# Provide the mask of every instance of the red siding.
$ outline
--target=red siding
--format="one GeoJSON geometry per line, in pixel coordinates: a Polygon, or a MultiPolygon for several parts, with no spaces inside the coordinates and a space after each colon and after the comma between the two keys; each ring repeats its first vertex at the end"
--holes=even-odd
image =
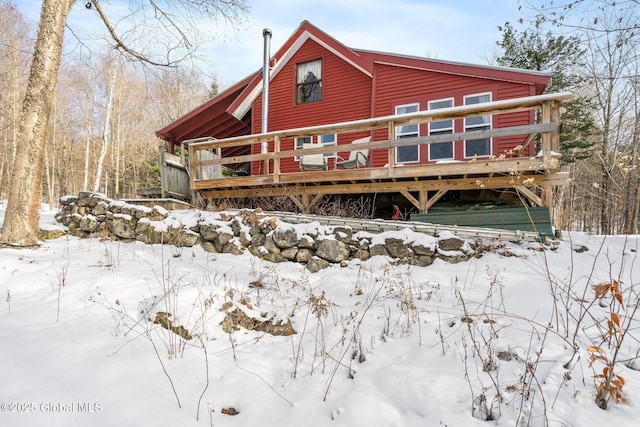
{"type": "MultiPolygon", "coordinates": [[[[395,114],[395,107],[404,104],[418,103],[420,110],[427,110],[429,101],[447,98],[454,98],[454,106],[464,105],[464,96],[490,92],[493,101],[532,95],[533,86],[531,85],[435,72],[431,71],[378,64],[374,78],[376,90],[375,96],[374,115],[379,116],[395,114]]],[[[493,117],[492,127],[516,126],[530,123],[531,114],[526,112],[508,114],[493,117]]],[[[507,138],[494,138],[492,147],[493,155],[498,156],[511,150],[523,141],[524,135],[507,138]]],[[[387,150],[375,150],[372,154],[372,162],[374,166],[382,166],[388,162],[387,150]]],[[[455,143],[455,158],[461,161],[464,157],[462,140],[455,143]]],[[[420,163],[427,163],[428,155],[428,146],[422,146],[420,150],[420,163]]],[[[387,130],[375,132],[374,140],[382,140],[387,138],[387,130]]],[[[456,120],[455,125],[455,132],[462,132],[464,125],[462,120],[456,120]]],[[[427,125],[420,125],[420,135],[428,135],[427,125]]]]}
{"type": "MultiPolygon", "coordinates": [[[[312,40],[307,40],[294,56],[276,76],[271,82],[270,91],[268,126],[269,131],[281,130],[369,118],[371,110],[371,78],[312,40]],[[296,64],[322,58],[322,101],[296,105],[296,64]]],[[[252,108],[253,133],[261,133],[262,94],[254,102],[252,108]]],[[[300,165],[292,158],[281,159],[281,172],[297,171],[300,165]]],[[[338,144],[346,144],[357,138],[358,134],[338,135],[338,144]]],[[[281,150],[293,149],[293,140],[282,141],[281,150]]],[[[259,152],[259,147],[254,147],[254,152],[259,152]]]]}
{"type": "MultiPolygon", "coordinates": [[[[340,122],[395,114],[395,107],[404,104],[418,103],[421,110],[426,110],[429,101],[454,97],[454,106],[464,105],[464,96],[483,93],[491,93],[492,101],[529,96],[535,93],[535,85],[487,78],[453,74],[429,70],[381,64],[375,64],[373,79],[340,57],[324,48],[312,39],[308,39],[271,81],[268,130],[273,131],[340,122]],[[296,105],[296,64],[322,58],[322,101],[296,105]]],[[[533,113],[524,112],[493,116],[493,128],[533,123],[533,113]]],[[[512,149],[522,143],[525,135],[505,138],[493,138],[492,155],[497,156],[503,155],[511,156],[512,149]]],[[[262,94],[252,103],[252,133],[261,133],[262,94]]],[[[373,166],[384,166],[388,161],[387,150],[372,150],[370,156],[373,166]]],[[[297,171],[300,164],[292,158],[281,159],[281,172],[297,171]]],[[[457,160],[464,160],[464,141],[456,141],[454,155],[457,160]]],[[[338,145],[345,144],[365,134],[338,135],[338,145]]],[[[428,146],[420,147],[420,163],[428,163],[428,146]]],[[[388,139],[387,130],[374,131],[374,140],[388,139]]],[[[252,174],[261,174],[262,162],[253,162],[252,174]]],[[[293,140],[282,141],[281,150],[293,149],[293,140]]],[[[463,132],[463,120],[456,120],[454,132],[463,132]]],[[[428,135],[427,124],[420,126],[420,135],[428,135]]],[[[257,145],[252,148],[254,153],[259,152],[261,148],[257,145]]],[[[527,154],[533,154],[535,146],[531,145],[527,154]]],[[[270,143],[269,151],[274,150],[270,143]]]]}

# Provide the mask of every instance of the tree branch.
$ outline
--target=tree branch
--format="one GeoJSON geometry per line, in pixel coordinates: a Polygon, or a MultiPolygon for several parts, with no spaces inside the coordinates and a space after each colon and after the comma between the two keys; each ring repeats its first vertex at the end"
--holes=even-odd
{"type": "Polygon", "coordinates": [[[135,58],[141,61],[152,65],[166,67],[172,67],[176,66],[171,62],[161,63],[153,61],[145,56],[129,48],[119,37],[115,30],[99,5],[98,0],[90,0],[93,6],[101,19],[107,28],[112,38],[116,42],[115,49],[121,50],[125,52],[135,58]]]}

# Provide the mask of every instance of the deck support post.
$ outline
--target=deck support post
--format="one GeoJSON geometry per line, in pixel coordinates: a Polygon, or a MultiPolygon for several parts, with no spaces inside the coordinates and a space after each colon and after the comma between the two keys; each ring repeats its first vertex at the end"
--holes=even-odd
{"type": "Polygon", "coordinates": [[[298,195],[289,195],[289,197],[303,214],[309,214],[313,208],[317,203],[324,195],[320,194],[312,195],[305,193],[298,195]]]}
{"type": "Polygon", "coordinates": [[[424,210],[421,210],[421,213],[427,213],[430,208],[441,198],[448,192],[448,189],[441,189],[436,192],[436,194],[429,199],[428,194],[426,190],[424,191],[425,195],[424,210]]]}

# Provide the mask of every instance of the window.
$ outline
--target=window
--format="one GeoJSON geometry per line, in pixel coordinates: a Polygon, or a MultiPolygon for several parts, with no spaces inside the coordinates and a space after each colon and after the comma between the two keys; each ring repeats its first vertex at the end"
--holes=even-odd
{"type": "MultiPolygon", "coordinates": [[[[454,150],[453,141],[449,141],[445,142],[429,143],[429,159],[433,160],[454,159],[454,150]]],[[[442,121],[434,122],[429,123],[429,136],[433,135],[452,134],[454,129],[453,120],[446,120],[442,121]]],[[[453,107],[453,100],[452,98],[446,99],[431,101],[428,104],[429,111],[430,110],[453,107]]]]}
{"type": "Polygon", "coordinates": [[[310,62],[302,63],[297,65],[296,73],[297,91],[297,103],[300,104],[322,100],[322,60],[316,60],[310,62]]]}
{"type": "MultiPolygon", "coordinates": [[[[333,146],[337,145],[336,140],[336,134],[324,134],[326,135],[322,135],[318,136],[318,142],[322,144],[324,146],[333,146]]],[[[326,158],[331,157],[336,157],[336,152],[331,152],[333,153],[324,153],[324,157],[326,158]]]]}
{"type": "MultiPolygon", "coordinates": [[[[317,143],[326,146],[333,146],[337,145],[337,139],[336,134],[326,134],[317,136],[317,143]]],[[[314,142],[311,136],[301,137],[295,138],[295,150],[303,149],[303,144],[309,144],[314,142]]],[[[334,152],[332,153],[325,153],[323,154],[325,158],[334,157],[338,155],[334,152]]],[[[294,160],[299,161],[300,160],[299,155],[294,160]]]]}
{"type": "MultiPolygon", "coordinates": [[[[491,156],[491,138],[481,138],[483,139],[465,140],[465,157],[484,156],[491,156]]],[[[464,126],[465,132],[469,131],[473,131],[491,129],[491,115],[484,115],[486,116],[473,117],[464,119],[464,126]]],[[[470,105],[483,103],[492,101],[490,92],[485,94],[481,94],[465,96],[464,101],[464,105],[470,105]]]]}
{"type": "MultiPolygon", "coordinates": [[[[312,137],[308,136],[306,137],[301,137],[295,138],[295,150],[299,150],[303,149],[303,144],[307,144],[312,142],[312,137]]],[[[299,161],[300,160],[300,156],[296,156],[294,160],[299,161]]]]}
{"type": "MultiPolygon", "coordinates": [[[[418,145],[411,145],[413,146],[396,147],[396,162],[402,164],[400,163],[419,162],[419,149],[418,145]]],[[[396,127],[396,136],[398,139],[414,137],[419,137],[419,124],[411,124],[396,127]]],[[[397,115],[413,113],[419,111],[419,105],[417,104],[412,104],[397,106],[395,110],[397,115]]]]}

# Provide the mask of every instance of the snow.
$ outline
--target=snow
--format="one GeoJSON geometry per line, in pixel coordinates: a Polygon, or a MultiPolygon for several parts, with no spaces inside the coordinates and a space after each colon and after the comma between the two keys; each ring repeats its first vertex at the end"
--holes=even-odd
{"type": "MultiPolygon", "coordinates": [[[[600,236],[572,233],[556,246],[491,242],[518,256],[507,257],[491,251],[456,265],[438,259],[428,268],[394,264],[385,256],[333,266],[313,274],[297,263],[271,264],[251,255],[211,254],[200,249],[83,239],[68,236],[44,242],[38,250],[0,249],[0,363],[2,374],[0,425],[5,426],[298,426],[561,426],[636,425],[640,403],[637,322],[627,318],[635,313],[640,272],[638,261],[639,236],[600,236]],[[611,299],[594,300],[593,285],[619,280],[627,309],[620,313],[624,325],[631,321],[614,370],[626,379],[622,392],[627,403],[610,403],[606,412],[595,405],[596,381],[593,374],[604,366],[598,359],[590,369],[587,346],[600,346],[610,358],[614,352],[601,338],[608,328],[595,323],[609,319],[611,299]],[[235,307],[258,319],[290,320],[297,333],[288,337],[241,329],[227,335],[219,324],[235,307]],[[188,342],[149,320],[160,312],[170,312],[173,325],[182,325],[195,337],[188,342]],[[483,397],[494,410],[493,421],[481,421],[483,397]],[[571,360],[574,340],[580,350],[567,369],[562,366],[571,360]],[[240,412],[235,417],[221,413],[230,407],[240,412]]],[[[433,246],[435,238],[403,230],[386,235],[433,246]]],[[[55,228],[54,210],[42,210],[42,227],[55,228]]],[[[184,213],[183,222],[194,225],[194,213],[184,213]]],[[[295,226],[300,236],[311,231],[308,225],[295,226]]],[[[0,203],[0,218],[6,204],[0,203]]]]}

